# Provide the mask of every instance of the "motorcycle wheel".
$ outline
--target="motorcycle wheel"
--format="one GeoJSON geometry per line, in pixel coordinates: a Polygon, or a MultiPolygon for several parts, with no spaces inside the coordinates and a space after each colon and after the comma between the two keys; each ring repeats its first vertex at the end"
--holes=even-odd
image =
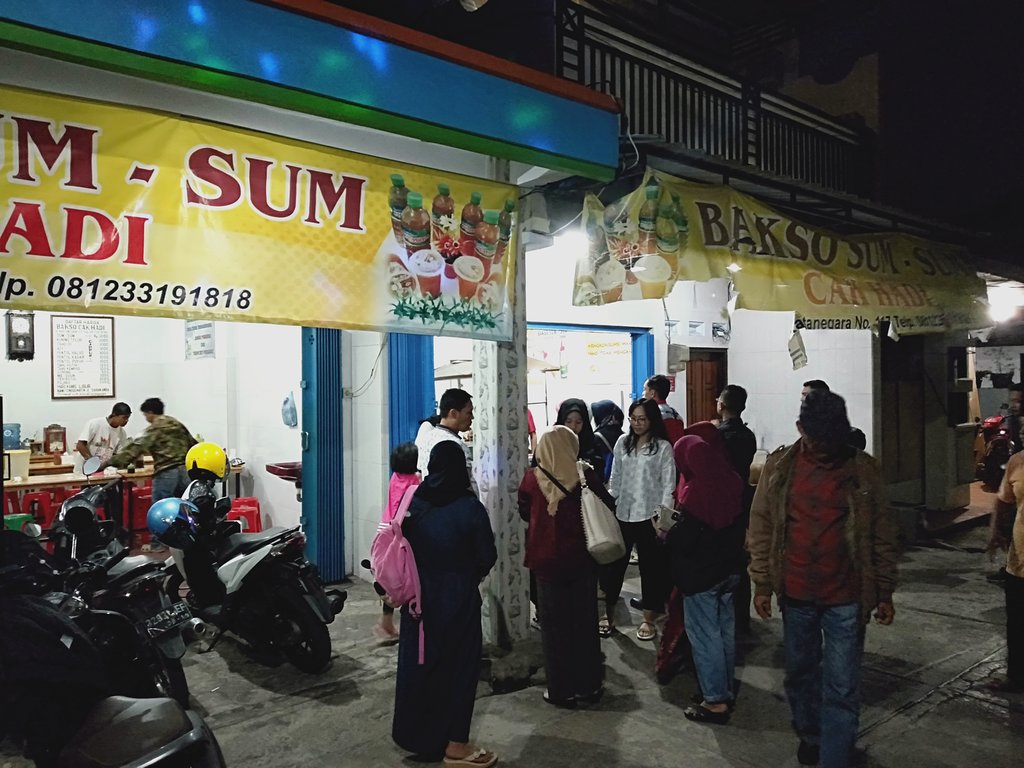
{"type": "Polygon", "coordinates": [[[278,620],[281,624],[281,631],[284,636],[277,646],[291,664],[301,671],[311,674],[323,672],[329,665],[331,660],[331,641],[327,626],[300,595],[284,595],[279,604],[278,620]]]}
{"type": "Polygon", "coordinates": [[[180,659],[169,659],[158,653],[153,665],[154,682],[160,696],[174,699],[185,708],[189,707],[190,693],[186,677],[180,659]]]}

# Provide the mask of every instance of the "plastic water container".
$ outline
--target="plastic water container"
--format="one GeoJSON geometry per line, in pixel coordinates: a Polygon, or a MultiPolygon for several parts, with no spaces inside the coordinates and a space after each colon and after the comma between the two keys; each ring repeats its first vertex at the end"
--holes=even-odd
{"type": "Polygon", "coordinates": [[[3,423],[2,427],[3,431],[3,450],[13,450],[21,448],[21,427],[20,423],[3,423]]]}

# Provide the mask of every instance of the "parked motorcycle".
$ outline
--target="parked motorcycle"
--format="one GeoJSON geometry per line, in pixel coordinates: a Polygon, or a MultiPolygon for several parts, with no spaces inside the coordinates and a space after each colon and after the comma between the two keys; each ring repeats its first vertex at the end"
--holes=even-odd
{"type": "MultiPolygon", "coordinates": [[[[104,497],[119,480],[104,485],[90,486],[64,502],[51,533],[55,557],[67,564],[50,584],[52,590],[60,591],[94,609],[97,615],[114,614],[108,622],[124,621],[140,641],[134,648],[140,662],[148,672],[147,679],[138,681],[130,690],[137,696],[158,695],[172,698],[186,706],[189,700],[189,688],[180,662],[186,651],[186,637],[193,638],[203,634],[205,626],[201,620],[195,619],[184,601],[170,599],[165,590],[165,563],[160,559],[145,555],[131,556],[119,539],[116,524],[110,520],[99,521],[97,513],[104,497]]],[[[102,637],[120,637],[120,633],[106,633],[102,637]]],[[[128,653],[132,649],[122,647],[121,652],[128,653]]]]}
{"type": "Polygon", "coordinates": [[[1021,449],[1021,437],[1019,429],[1014,430],[1014,425],[1019,423],[1019,419],[1006,415],[997,415],[985,419],[981,427],[985,448],[983,457],[977,466],[976,477],[984,482],[989,488],[998,488],[1001,483],[1005,469],[1010,457],[1021,449]]]}
{"type": "Polygon", "coordinates": [[[226,631],[243,638],[257,657],[272,663],[282,656],[303,672],[320,673],[330,664],[331,644],[327,627],[342,610],[347,594],[339,590],[325,590],[316,568],[305,558],[305,537],[300,528],[276,527],[260,533],[240,533],[238,524],[224,519],[231,500],[216,497],[212,481],[194,481],[186,492],[191,499],[166,499],[153,504],[147,520],[151,533],[172,548],[172,559],[177,567],[169,569],[166,590],[173,600],[185,596],[197,614],[219,630],[214,645],[226,631]]]}
{"type": "MultiPolygon", "coordinates": [[[[118,676],[109,676],[111,665],[123,667],[133,664],[133,659],[112,657],[110,648],[95,644],[95,628],[81,622],[81,614],[72,620],[65,608],[33,594],[0,594],[0,737],[10,737],[39,768],[81,768],[85,766],[175,768],[223,768],[225,763],[217,740],[199,715],[166,698],[135,699],[113,694],[121,690],[118,676]]],[[[11,576],[9,562],[0,559],[6,577],[11,576]]],[[[11,587],[10,578],[0,578],[0,585],[11,587]]],[[[135,637],[129,624],[128,640],[135,637]]],[[[26,568],[15,564],[14,571],[26,568]]]]}

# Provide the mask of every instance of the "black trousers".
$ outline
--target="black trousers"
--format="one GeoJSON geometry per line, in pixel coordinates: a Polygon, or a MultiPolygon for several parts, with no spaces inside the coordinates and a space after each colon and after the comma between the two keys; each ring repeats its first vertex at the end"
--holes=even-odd
{"type": "Polygon", "coordinates": [[[596,574],[592,571],[570,580],[548,580],[537,576],[538,615],[540,622],[549,698],[562,702],[573,697],[591,695],[602,685],[603,665],[599,637],[597,633],[598,612],[595,597],[597,582],[596,574]]]}
{"type": "Polygon", "coordinates": [[[639,522],[625,522],[618,520],[626,548],[626,555],[618,561],[601,567],[599,574],[601,587],[605,594],[606,605],[610,608],[616,604],[619,599],[629,561],[630,552],[636,545],[639,564],[643,609],[664,614],[670,588],[669,556],[666,547],[658,540],[656,532],[650,520],[639,522]]]}
{"type": "Polygon", "coordinates": [[[1007,677],[1013,682],[1019,685],[1024,685],[1024,578],[1020,578],[1007,573],[1005,583],[1005,600],[1007,619],[1007,677]]]}

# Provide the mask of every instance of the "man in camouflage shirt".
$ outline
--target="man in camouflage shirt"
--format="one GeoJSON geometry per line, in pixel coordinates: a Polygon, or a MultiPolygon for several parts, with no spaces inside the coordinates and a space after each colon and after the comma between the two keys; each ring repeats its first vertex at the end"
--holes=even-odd
{"type": "Polygon", "coordinates": [[[115,454],[108,462],[109,466],[124,468],[131,463],[138,463],[144,453],[151,455],[154,461],[154,473],[152,487],[152,499],[154,503],[162,499],[181,496],[189,482],[184,463],[187,452],[197,442],[187,428],[180,421],[164,414],[164,404],[159,398],[149,398],[139,407],[149,425],[144,433],[115,454]]]}

